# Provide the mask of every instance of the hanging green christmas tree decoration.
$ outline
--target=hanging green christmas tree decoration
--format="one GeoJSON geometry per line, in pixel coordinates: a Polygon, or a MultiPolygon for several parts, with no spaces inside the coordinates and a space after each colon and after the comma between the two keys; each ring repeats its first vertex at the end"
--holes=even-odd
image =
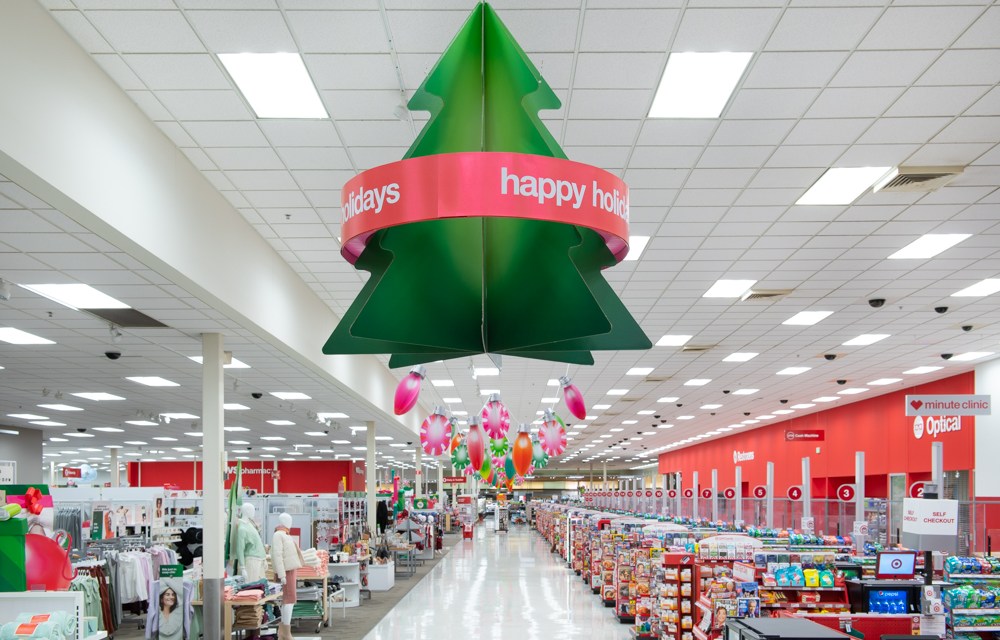
{"type": "Polygon", "coordinates": [[[322,349],[327,354],[390,353],[391,368],[484,353],[502,354],[580,364],[593,364],[592,350],[648,349],[652,345],[600,272],[622,260],[628,251],[628,188],[619,178],[601,169],[570,161],[539,119],[538,110],[559,108],[559,101],[488,3],[479,3],[409,103],[409,109],[430,111],[431,116],[402,161],[364,171],[343,188],[342,256],[371,276],[322,349]]]}

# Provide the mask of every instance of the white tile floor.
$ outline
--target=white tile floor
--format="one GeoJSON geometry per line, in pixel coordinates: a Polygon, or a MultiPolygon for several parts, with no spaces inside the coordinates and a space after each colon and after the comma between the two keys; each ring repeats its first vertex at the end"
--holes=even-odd
{"type": "Polygon", "coordinates": [[[587,638],[615,640],[629,638],[628,625],[619,624],[611,608],[605,608],[580,578],[552,553],[544,539],[526,526],[512,526],[508,533],[495,533],[488,523],[476,527],[476,538],[472,541],[462,541],[366,636],[365,640],[429,639],[440,640],[468,640],[482,638],[501,640],[561,640],[571,638],[587,638]]]}

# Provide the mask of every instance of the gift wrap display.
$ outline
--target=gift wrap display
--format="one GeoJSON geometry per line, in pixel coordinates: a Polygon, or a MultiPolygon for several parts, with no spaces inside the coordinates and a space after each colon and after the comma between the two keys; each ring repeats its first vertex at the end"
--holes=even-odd
{"type": "Polygon", "coordinates": [[[56,534],[52,529],[54,509],[47,485],[2,485],[0,491],[5,493],[6,504],[2,508],[7,518],[0,519],[0,567],[0,592],[17,592],[31,590],[67,590],[74,575],[67,550],[52,537],[56,534]]]}

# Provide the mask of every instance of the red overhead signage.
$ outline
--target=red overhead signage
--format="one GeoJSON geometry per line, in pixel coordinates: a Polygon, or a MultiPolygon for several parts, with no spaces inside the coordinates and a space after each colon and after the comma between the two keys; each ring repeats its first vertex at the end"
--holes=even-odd
{"type": "Polygon", "coordinates": [[[65,478],[82,478],[82,472],[81,468],[67,467],[62,467],[62,476],[65,478]]]}
{"type": "Polygon", "coordinates": [[[705,488],[701,490],[701,497],[707,499],[712,498],[713,496],[713,490],[710,488],[705,488]]]}
{"type": "Polygon", "coordinates": [[[821,430],[785,430],[785,441],[825,441],[825,431],[821,430]]]}
{"type": "Polygon", "coordinates": [[[465,476],[444,476],[443,479],[444,484],[463,484],[467,481],[465,476]]]}
{"type": "Polygon", "coordinates": [[[694,490],[689,488],[683,490],[683,496],[686,498],[692,498],[694,495],[694,490]]]}

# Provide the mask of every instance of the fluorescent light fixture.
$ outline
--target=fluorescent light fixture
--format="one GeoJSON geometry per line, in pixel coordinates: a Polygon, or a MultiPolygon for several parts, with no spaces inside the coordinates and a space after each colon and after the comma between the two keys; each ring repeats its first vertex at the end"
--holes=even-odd
{"type": "Polygon", "coordinates": [[[223,428],[227,432],[246,432],[250,431],[248,428],[240,426],[227,426],[223,428]]]}
{"type": "Polygon", "coordinates": [[[75,310],[82,309],[128,309],[130,306],[85,284],[46,284],[26,285],[22,284],[21,287],[75,310]]]}
{"type": "Polygon", "coordinates": [[[654,415],[656,411],[652,410],[640,410],[639,412],[638,410],[638,415],[643,415],[645,416],[650,415],[654,415]]]}
{"type": "Polygon", "coordinates": [[[179,412],[181,413],[164,413],[158,414],[164,418],[174,420],[194,420],[199,419],[199,416],[188,413],[179,412]]]}
{"type": "Polygon", "coordinates": [[[707,298],[739,298],[756,284],[757,280],[735,280],[720,279],[715,282],[709,290],[704,293],[702,297],[707,298]]]}
{"type": "Polygon", "coordinates": [[[487,396],[500,393],[499,389],[481,389],[480,391],[480,395],[483,396],[487,396]]]}
{"type": "Polygon", "coordinates": [[[664,335],[656,342],[655,346],[683,346],[694,336],[688,335],[682,335],[678,334],[676,335],[664,335]]]}
{"type": "Polygon", "coordinates": [[[183,434],[189,437],[203,437],[203,432],[198,431],[200,432],[186,432],[183,434]]]}
{"type": "Polygon", "coordinates": [[[68,442],[68,440],[64,438],[54,437],[50,437],[49,440],[51,442],[68,442]]]}
{"type": "Polygon", "coordinates": [[[280,436],[263,436],[259,439],[266,441],[285,441],[285,438],[280,436]]]}
{"type": "Polygon", "coordinates": [[[836,401],[840,399],[839,397],[835,396],[821,396],[823,397],[814,398],[812,402],[819,403],[823,403],[836,401]]]}
{"type": "Polygon", "coordinates": [[[850,388],[839,391],[838,394],[843,395],[854,395],[864,393],[870,390],[867,388],[850,388]]]}
{"type": "Polygon", "coordinates": [[[375,436],[375,440],[380,441],[392,441],[394,438],[390,436],[375,436]]]}
{"type": "Polygon", "coordinates": [[[887,257],[890,259],[925,259],[933,257],[969,238],[972,234],[926,234],[887,257]]]}
{"type": "Polygon", "coordinates": [[[683,416],[679,416],[678,415],[677,420],[691,420],[695,418],[695,416],[691,415],[685,415],[683,416]]]}
{"type": "Polygon", "coordinates": [[[657,400],[658,403],[668,403],[675,402],[680,399],[678,398],[680,397],[668,396],[666,397],[662,397],[657,400]]]}
{"type": "Polygon", "coordinates": [[[622,424],[626,425],[630,425],[637,424],[637,422],[639,421],[630,419],[631,420],[623,420],[622,424]]]}
{"type": "Polygon", "coordinates": [[[712,410],[717,409],[722,407],[724,405],[718,404],[705,404],[700,407],[700,409],[705,410],[712,410]]]}
{"type": "Polygon", "coordinates": [[[258,118],[297,118],[324,119],[328,117],[326,110],[300,56],[296,53],[221,53],[218,57],[258,118]]]}
{"type": "Polygon", "coordinates": [[[447,404],[452,404],[461,403],[462,399],[458,397],[446,397],[442,400],[447,404]]]}
{"type": "Polygon", "coordinates": [[[321,437],[327,435],[325,432],[308,431],[303,433],[305,434],[303,435],[314,437],[321,437]]]}
{"type": "Polygon", "coordinates": [[[557,387],[562,386],[561,385],[558,379],[548,379],[547,384],[547,386],[555,386],[557,387]]]}
{"type": "Polygon", "coordinates": [[[447,379],[432,379],[433,386],[438,387],[454,387],[455,385],[453,380],[447,379]]]}
{"type": "Polygon", "coordinates": [[[357,451],[365,451],[367,448],[363,446],[356,446],[351,448],[354,450],[357,451]]]}
{"type": "Polygon", "coordinates": [[[629,369],[626,373],[626,375],[631,376],[645,376],[651,374],[655,367],[634,367],[629,369]]]}
{"type": "Polygon", "coordinates": [[[390,443],[390,447],[398,448],[402,448],[408,446],[404,444],[406,443],[390,443]]]}
{"type": "Polygon", "coordinates": [[[811,408],[815,406],[815,404],[811,403],[799,403],[801,404],[796,404],[791,406],[792,410],[793,409],[801,410],[811,408]]]}
{"type": "Polygon", "coordinates": [[[903,372],[904,375],[916,375],[929,373],[943,369],[939,366],[921,366],[903,372]]]}
{"type": "Polygon", "coordinates": [[[267,420],[266,423],[277,426],[292,426],[296,424],[295,422],[287,420],[267,420]]]}
{"type": "Polygon", "coordinates": [[[104,401],[125,400],[125,398],[123,397],[108,393],[100,392],[88,393],[70,393],[74,396],[94,401],[104,401]]]}
{"type": "Polygon", "coordinates": [[[45,420],[47,421],[31,421],[30,424],[41,426],[47,426],[51,427],[62,426],[66,426],[66,423],[63,423],[55,421],[51,421],[45,420]]]}
{"type": "Polygon", "coordinates": [[[468,415],[468,412],[464,410],[454,410],[453,412],[452,410],[452,415],[457,416],[463,416],[468,415]]]}
{"type": "Polygon", "coordinates": [[[83,411],[83,409],[78,407],[64,404],[39,404],[38,407],[43,408],[59,411],[83,411]]]}
{"type": "Polygon", "coordinates": [[[93,434],[77,432],[68,432],[63,434],[64,436],[76,438],[90,438],[94,437],[93,434]]]}
{"type": "Polygon", "coordinates": [[[650,236],[636,235],[630,235],[629,240],[629,250],[623,261],[638,261],[650,240],[650,236]]]}
{"type": "Polygon", "coordinates": [[[127,424],[138,426],[156,426],[159,424],[156,422],[144,420],[132,420],[130,421],[125,421],[126,425],[127,424]]]}
{"type": "Polygon", "coordinates": [[[474,367],[474,377],[485,376],[496,376],[500,373],[498,368],[494,367],[474,367]]]}
{"type": "Polygon", "coordinates": [[[249,410],[249,407],[239,403],[224,403],[223,406],[224,410],[240,411],[245,410],[249,410]]]}
{"type": "Polygon", "coordinates": [[[690,379],[684,383],[684,386],[702,386],[706,385],[712,381],[711,379],[690,379]]]}
{"type": "Polygon", "coordinates": [[[1000,291],[1000,278],[988,278],[950,295],[952,297],[982,297],[994,294],[1000,291]]]}
{"type": "Polygon", "coordinates": [[[237,440],[229,440],[228,443],[234,445],[246,445],[250,444],[249,441],[237,440]]]}
{"type": "Polygon", "coordinates": [[[43,416],[32,414],[7,414],[7,417],[26,420],[46,420],[48,416],[43,416]]]}
{"type": "Polygon", "coordinates": [[[270,392],[270,395],[282,400],[308,400],[312,398],[305,393],[297,392],[270,392]]]}
{"type": "MultiPolygon", "coordinates": [[[[608,430],[611,432],[621,432],[625,430],[622,428],[612,428],[608,430]]],[[[605,436],[600,436],[603,437],[607,437],[605,436]]]]}
{"type": "Polygon", "coordinates": [[[121,433],[124,431],[118,428],[112,427],[94,427],[94,430],[103,432],[112,433],[121,433]]]}
{"type": "Polygon", "coordinates": [[[752,352],[736,352],[731,354],[723,359],[724,362],[746,362],[750,360],[760,354],[752,352]]]}
{"type": "MultiPolygon", "coordinates": [[[[251,368],[251,366],[235,358],[230,358],[230,363],[222,365],[224,369],[236,369],[251,368]]],[[[203,363],[203,356],[189,356],[189,359],[199,364],[203,363]]]]}
{"type": "Polygon", "coordinates": [[[882,378],[866,383],[871,386],[882,386],[896,383],[901,381],[903,379],[897,378],[882,378]]]}
{"type": "Polygon", "coordinates": [[[867,346],[875,343],[890,337],[890,334],[863,334],[841,344],[844,346],[867,346]]]}
{"type": "Polygon", "coordinates": [[[787,367],[777,372],[776,371],[776,375],[785,375],[787,376],[798,375],[811,370],[811,367],[803,367],[787,367]]]}
{"type": "Polygon", "coordinates": [[[891,169],[891,167],[860,167],[856,168],[830,168],[803,194],[795,204],[800,205],[849,205],[891,169]]]}
{"type": "Polygon", "coordinates": [[[994,352],[967,352],[965,353],[953,355],[951,359],[952,362],[965,362],[979,359],[994,355],[994,352]]]}
{"type": "Polygon", "coordinates": [[[317,412],[317,417],[324,420],[329,419],[346,419],[350,417],[348,415],[341,412],[317,412]]]}
{"type": "Polygon", "coordinates": [[[751,388],[742,388],[732,392],[732,395],[751,395],[759,392],[759,389],[751,388]]]}
{"type": "Polygon", "coordinates": [[[0,327],[0,341],[6,342],[10,344],[19,345],[28,345],[55,344],[55,342],[11,327],[0,327]]]}
{"type": "Polygon", "coordinates": [[[790,409],[780,409],[778,410],[774,410],[772,413],[776,415],[787,415],[793,413],[794,413],[794,411],[790,409]]]}
{"type": "Polygon", "coordinates": [[[180,386],[179,384],[157,376],[135,376],[133,377],[126,377],[126,379],[146,386],[157,387],[175,387],[180,386]]]}
{"type": "Polygon", "coordinates": [[[759,423],[759,420],[752,419],[748,419],[741,422],[745,425],[750,425],[759,423]]]}
{"type": "Polygon", "coordinates": [[[611,389],[607,391],[607,395],[616,396],[623,396],[627,394],[629,390],[627,389],[611,389]]]}
{"type": "Polygon", "coordinates": [[[721,114],[753,55],[751,52],[671,52],[648,115],[651,118],[717,118],[721,114]]]}
{"type": "Polygon", "coordinates": [[[811,326],[816,324],[832,314],[832,311],[803,311],[790,318],[781,324],[785,325],[811,326]]]}

